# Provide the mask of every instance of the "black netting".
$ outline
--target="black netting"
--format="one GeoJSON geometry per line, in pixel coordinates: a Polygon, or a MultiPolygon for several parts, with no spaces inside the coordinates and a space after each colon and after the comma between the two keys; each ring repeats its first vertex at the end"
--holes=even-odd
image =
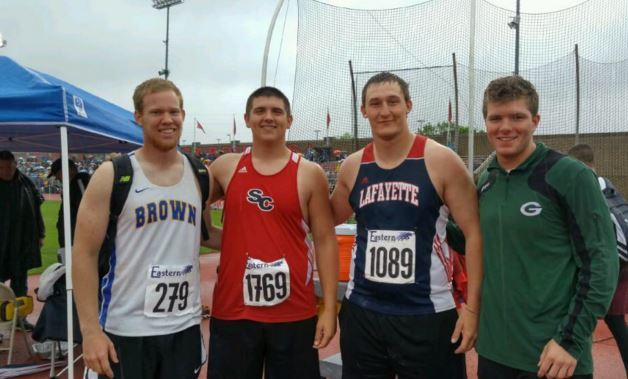
{"type": "MultiPolygon", "coordinates": [[[[408,117],[411,129],[422,132],[454,148],[466,159],[468,154],[467,129],[471,124],[477,132],[474,147],[477,162],[491,152],[485,137],[481,108],[483,90],[491,79],[513,73],[515,58],[515,31],[507,25],[515,17],[515,12],[497,7],[486,1],[477,1],[475,29],[474,71],[470,73],[470,0],[433,0],[413,6],[384,10],[358,10],[338,7],[312,0],[299,0],[296,70],[293,97],[295,121],[289,135],[290,143],[305,150],[307,145],[324,148],[318,159],[333,159],[335,150],[350,152],[368,141],[370,132],[367,122],[357,112],[357,135],[354,137],[354,108],[349,60],[352,64],[359,109],[362,86],[370,76],[381,71],[393,71],[409,82],[414,107],[408,117]],[[453,54],[456,60],[458,91],[456,97],[453,54]],[[474,79],[472,113],[470,102],[471,74],[474,79]],[[448,108],[451,100],[453,122],[448,124],[448,108]],[[459,125],[459,137],[456,141],[455,125],[459,125]],[[328,111],[331,121],[328,129],[326,120],[328,111]]],[[[565,10],[540,14],[521,14],[519,73],[533,82],[539,91],[541,122],[536,138],[563,152],[576,142],[576,125],[579,125],[579,142],[590,143],[596,151],[598,171],[614,180],[624,192],[628,192],[628,159],[624,147],[628,139],[628,118],[624,115],[628,100],[628,0],[590,0],[565,10]],[[580,93],[579,113],[577,108],[576,44],[578,45],[580,93]]]]}

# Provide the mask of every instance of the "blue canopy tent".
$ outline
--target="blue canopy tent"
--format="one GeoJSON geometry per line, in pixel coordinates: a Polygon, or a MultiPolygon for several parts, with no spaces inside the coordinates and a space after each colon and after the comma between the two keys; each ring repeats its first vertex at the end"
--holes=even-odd
{"type": "Polygon", "coordinates": [[[22,66],[6,56],[0,56],[0,150],[50,152],[59,152],[58,127],[64,126],[68,127],[68,148],[70,152],[82,152],[97,153],[130,151],[142,144],[142,130],[135,122],[132,113],[68,83],[49,75],[22,66]]]}
{"type": "MultiPolygon", "coordinates": [[[[0,56],[0,150],[47,152],[61,152],[63,178],[69,178],[68,157],[69,152],[97,153],[102,152],[125,152],[138,148],[143,139],[141,127],[135,123],[132,113],[68,83],[49,75],[21,66],[7,56],[0,56]]],[[[69,243],[65,250],[67,302],[67,315],[72,315],[72,292],[73,288],[71,270],[72,265],[71,252],[72,248],[69,243]]],[[[65,241],[71,241],[70,230],[70,207],[64,207],[65,241]]],[[[73,341],[73,317],[68,317],[68,342],[73,341]]],[[[65,199],[69,199],[69,181],[63,180],[63,194],[65,199]]],[[[68,349],[68,362],[73,362],[73,349],[68,349]]],[[[69,364],[69,377],[73,377],[73,365],[69,364]]]]}

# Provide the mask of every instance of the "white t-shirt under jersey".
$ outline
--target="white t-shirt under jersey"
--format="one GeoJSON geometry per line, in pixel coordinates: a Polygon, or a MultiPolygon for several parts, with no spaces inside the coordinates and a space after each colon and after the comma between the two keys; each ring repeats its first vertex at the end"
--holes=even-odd
{"type": "Polygon", "coordinates": [[[110,270],[101,283],[102,302],[100,312],[100,322],[106,331],[121,336],[142,336],[171,334],[200,323],[201,308],[200,301],[199,248],[202,206],[201,194],[191,165],[183,155],[179,154],[184,163],[184,175],[176,185],[165,187],[152,184],[144,174],[135,156],[132,152],[130,156],[134,172],[133,182],[127,199],[118,220],[116,238],[110,261],[110,270]]]}

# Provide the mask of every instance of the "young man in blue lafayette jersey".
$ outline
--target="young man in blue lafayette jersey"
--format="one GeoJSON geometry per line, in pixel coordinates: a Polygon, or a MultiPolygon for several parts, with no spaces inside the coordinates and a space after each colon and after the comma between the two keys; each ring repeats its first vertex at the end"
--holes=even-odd
{"type": "MultiPolygon", "coordinates": [[[[177,149],[185,114],[181,92],[172,82],[158,78],[145,81],[137,87],[133,96],[136,122],[143,127],[144,145],[128,155],[134,172],[129,194],[117,220],[117,230],[109,262],[109,269],[99,285],[98,272],[99,251],[107,230],[114,177],[114,165],[110,162],[103,163],[94,174],[86,191],[79,209],[73,253],[74,264],[75,296],[81,327],[85,366],[103,377],[130,378],[197,378],[202,362],[203,348],[200,328],[201,316],[199,262],[198,257],[201,238],[201,216],[208,220],[209,206],[202,216],[202,195],[191,164],[177,149]]],[[[219,233],[210,227],[211,247],[219,247],[219,233]]]]}
{"type": "Polygon", "coordinates": [[[357,222],[357,236],[351,263],[351,276],[340,313],[340,341],[343,366],[343,378],[455,378],[466,378],[464,353],[474,346],[480,306],[480,285],[482,278],[482,244],[480,235],[476,192],[472,180],[460,158],[451,150],[430,139],[411,133],[406,116],[412,108],[407,82],[396,75],[384,71],[369,79],[363,89],[361,111],[370,124],[373,142],[347,158],[342,164],[331,199],[336,224],[341,223],[355,213],[357,222]],[[469,277],[467,303],[458,316],[452,294],[453,254],[447,245],[445,229],[450,212],[466,235],[466,259],[469,277]]]}
{"type": "Polygon", "coordinates": [[[482,307],[476,349],[479,355],[478,372],[479,379],[592,378],[592,334],[598,319],[605,315],[617,281],[618,265],[615,238],[607,206],[592,171],[575,160],[534,141],[533,134],[540,122],[538,94],[531,82],[514,75],[493,80],[485,90],[483,107],[488,139],[497,154],[478,180],[481,228],[484,245],[484,281],[482,287],[482,307]]]}

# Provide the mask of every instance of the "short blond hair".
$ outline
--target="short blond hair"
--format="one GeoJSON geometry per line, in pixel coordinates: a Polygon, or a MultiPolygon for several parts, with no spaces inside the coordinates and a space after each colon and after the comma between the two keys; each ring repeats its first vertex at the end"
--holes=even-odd
{"type": "Polygon", "coordinates": [[[183,108],[183,100],[181,92],[173,82],[162,78],[153,78],[145,81],[138,85],[135,90],[133,96],[133,100],[135,111],[139,113],[143,113],[143,100],[146,95],[164,91],[173,91],[179,100],[179,105],[182,110],[183,108]]]}

